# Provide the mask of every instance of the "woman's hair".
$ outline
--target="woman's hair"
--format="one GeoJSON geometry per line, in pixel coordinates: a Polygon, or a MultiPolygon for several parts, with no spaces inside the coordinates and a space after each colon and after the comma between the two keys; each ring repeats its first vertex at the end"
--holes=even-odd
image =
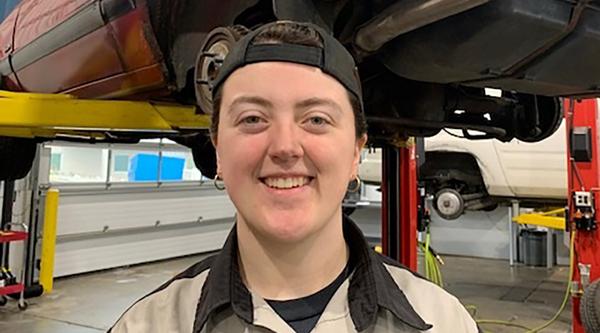
{"type": "MultiPolygon", "coordinates": [[[[280,43],[319,47],[323,48],[323,41],[318,32],[311,27],[293,22],[283,21],[271,25],[259,33],[251,42],[252,45],[267,44],[275,44],[280,43]]],[[[349,91],[347,91],[348,98],[354,114],[356,139],[361,138],[367,131],[366,121],[360,100],[353,94],[349,91]]],[[[216,140],[218,130],[220,109],[222,100],[222,90],[223,84],[215,93],[213,100],[213,112],[211,118],[211,136],[216,140]]]]}

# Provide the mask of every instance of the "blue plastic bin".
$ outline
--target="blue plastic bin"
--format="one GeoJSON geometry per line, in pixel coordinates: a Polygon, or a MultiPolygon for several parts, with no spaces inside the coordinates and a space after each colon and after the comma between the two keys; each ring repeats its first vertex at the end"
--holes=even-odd
{"type": "MultiPolygon", "coordinates": [[[[137,154],[131,159],[128,176],[129,181],[135,182],[136,181],[158,181],[157,177],[158,171],[158,163],[159,159],[158,155],[152,154],[137,154]]],[[[182,180],[185,162],[184,158],[162,156],[162,163],[160,179],[162,181],[171,181],[182,180]]]]}

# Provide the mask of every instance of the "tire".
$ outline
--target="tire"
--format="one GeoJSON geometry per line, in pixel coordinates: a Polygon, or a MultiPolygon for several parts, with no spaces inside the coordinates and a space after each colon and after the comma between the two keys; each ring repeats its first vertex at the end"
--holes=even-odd
{"type": "Polygon", "coordinates": [[[596,280],[587,287],[584,291],[580,304],[580,313],[582,322],[586,333],[600,333],[600,294],[599,292],[600,280],[596,280]]]}
{"type": "Polygon", "coordinates": [[[0,306],[4,306],[6,305],[8,301],[7,297],[2,295],[1,297],[0,295],[0,306]]]}
{"type": "Polygon", "coordinates": [[[200,171],[203,176],[211,179],[215,177],[217,171],[217,167],[216,152],[214,147],[212,143],[208,137],[198,136],[196,143],[191,147],[193,159],[196,166],[200,171]]]}
{"type": "Polygon", "coordinates": [[[30,139],[6,137],[0,137],[0,181],[9,180],[16,180],[25,177],[31,169],[37,148],[37,144],[35,140],[30,139]]]}
{"type": "Polygon", "coordinates": [[[490,212],[495,210],[497,209],[499,205],[496,203],[493,204],[489,206],[486,206],[485,208],[481,209],[486,212],[490,212]]]}

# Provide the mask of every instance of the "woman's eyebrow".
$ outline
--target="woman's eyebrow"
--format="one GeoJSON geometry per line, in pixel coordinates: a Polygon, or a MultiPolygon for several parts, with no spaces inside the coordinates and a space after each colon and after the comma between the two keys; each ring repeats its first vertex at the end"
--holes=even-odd
{"type": "Polygon", "coordinates": [[[241,104],[253,104],[261,106],[267,108],[272,108],[273,104],[268,100],[262,97],[258,96],[242,96],[235,98],[232,102],[229,108],[229,111],[233,110],[235,107],[241,104]]]}
{"type": "Polygon", "coordinates": [[[311,107],[318,106],[325,106],[330,107],[336,111],[341,113],[342,109],[340,105],[332,99],[326,98],[321,98],[316,97],[312,98],[306,99],[296,103],[295,106],[296,109],[307,109],[311,107]]]}

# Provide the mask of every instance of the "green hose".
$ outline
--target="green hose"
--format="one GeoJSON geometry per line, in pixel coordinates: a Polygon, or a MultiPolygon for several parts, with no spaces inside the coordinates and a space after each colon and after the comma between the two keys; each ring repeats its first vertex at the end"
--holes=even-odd
{"type": "Polygon", "coordinates": [[[425,275],[427,279],[436,284],[443,287],[443,281],[441,271],[439,266],[442,262],[440,257],[430,246],[430,234],[429,229],[427,227],[425,237],[425,242],[420,242],[419,244],[424,254],[425,260],[425,275]]]}
{"type": "MultiPolygon", "coordinates": [[[[525,333],[537,333],[551,325],[556,321],[564,310],[569,299],[570,291],[572,283],[573,274],[574,256],[574,241],[576,234],[575,230],[572,230],[570,237],[569,262],[569,273],[567,285],[562,303],[555,315],[547,322],[537,327],[532,329],[525,326],[513,322],[497,320],[479,319],[475,320],[479,324],[484,324],[499,325],[517,327],[525,330],[525,333]]],[[[472,309],[475,313],[471,314],[474,318],[477,309],[474,305],[469,305],[465,308],[472,309]]]]}

